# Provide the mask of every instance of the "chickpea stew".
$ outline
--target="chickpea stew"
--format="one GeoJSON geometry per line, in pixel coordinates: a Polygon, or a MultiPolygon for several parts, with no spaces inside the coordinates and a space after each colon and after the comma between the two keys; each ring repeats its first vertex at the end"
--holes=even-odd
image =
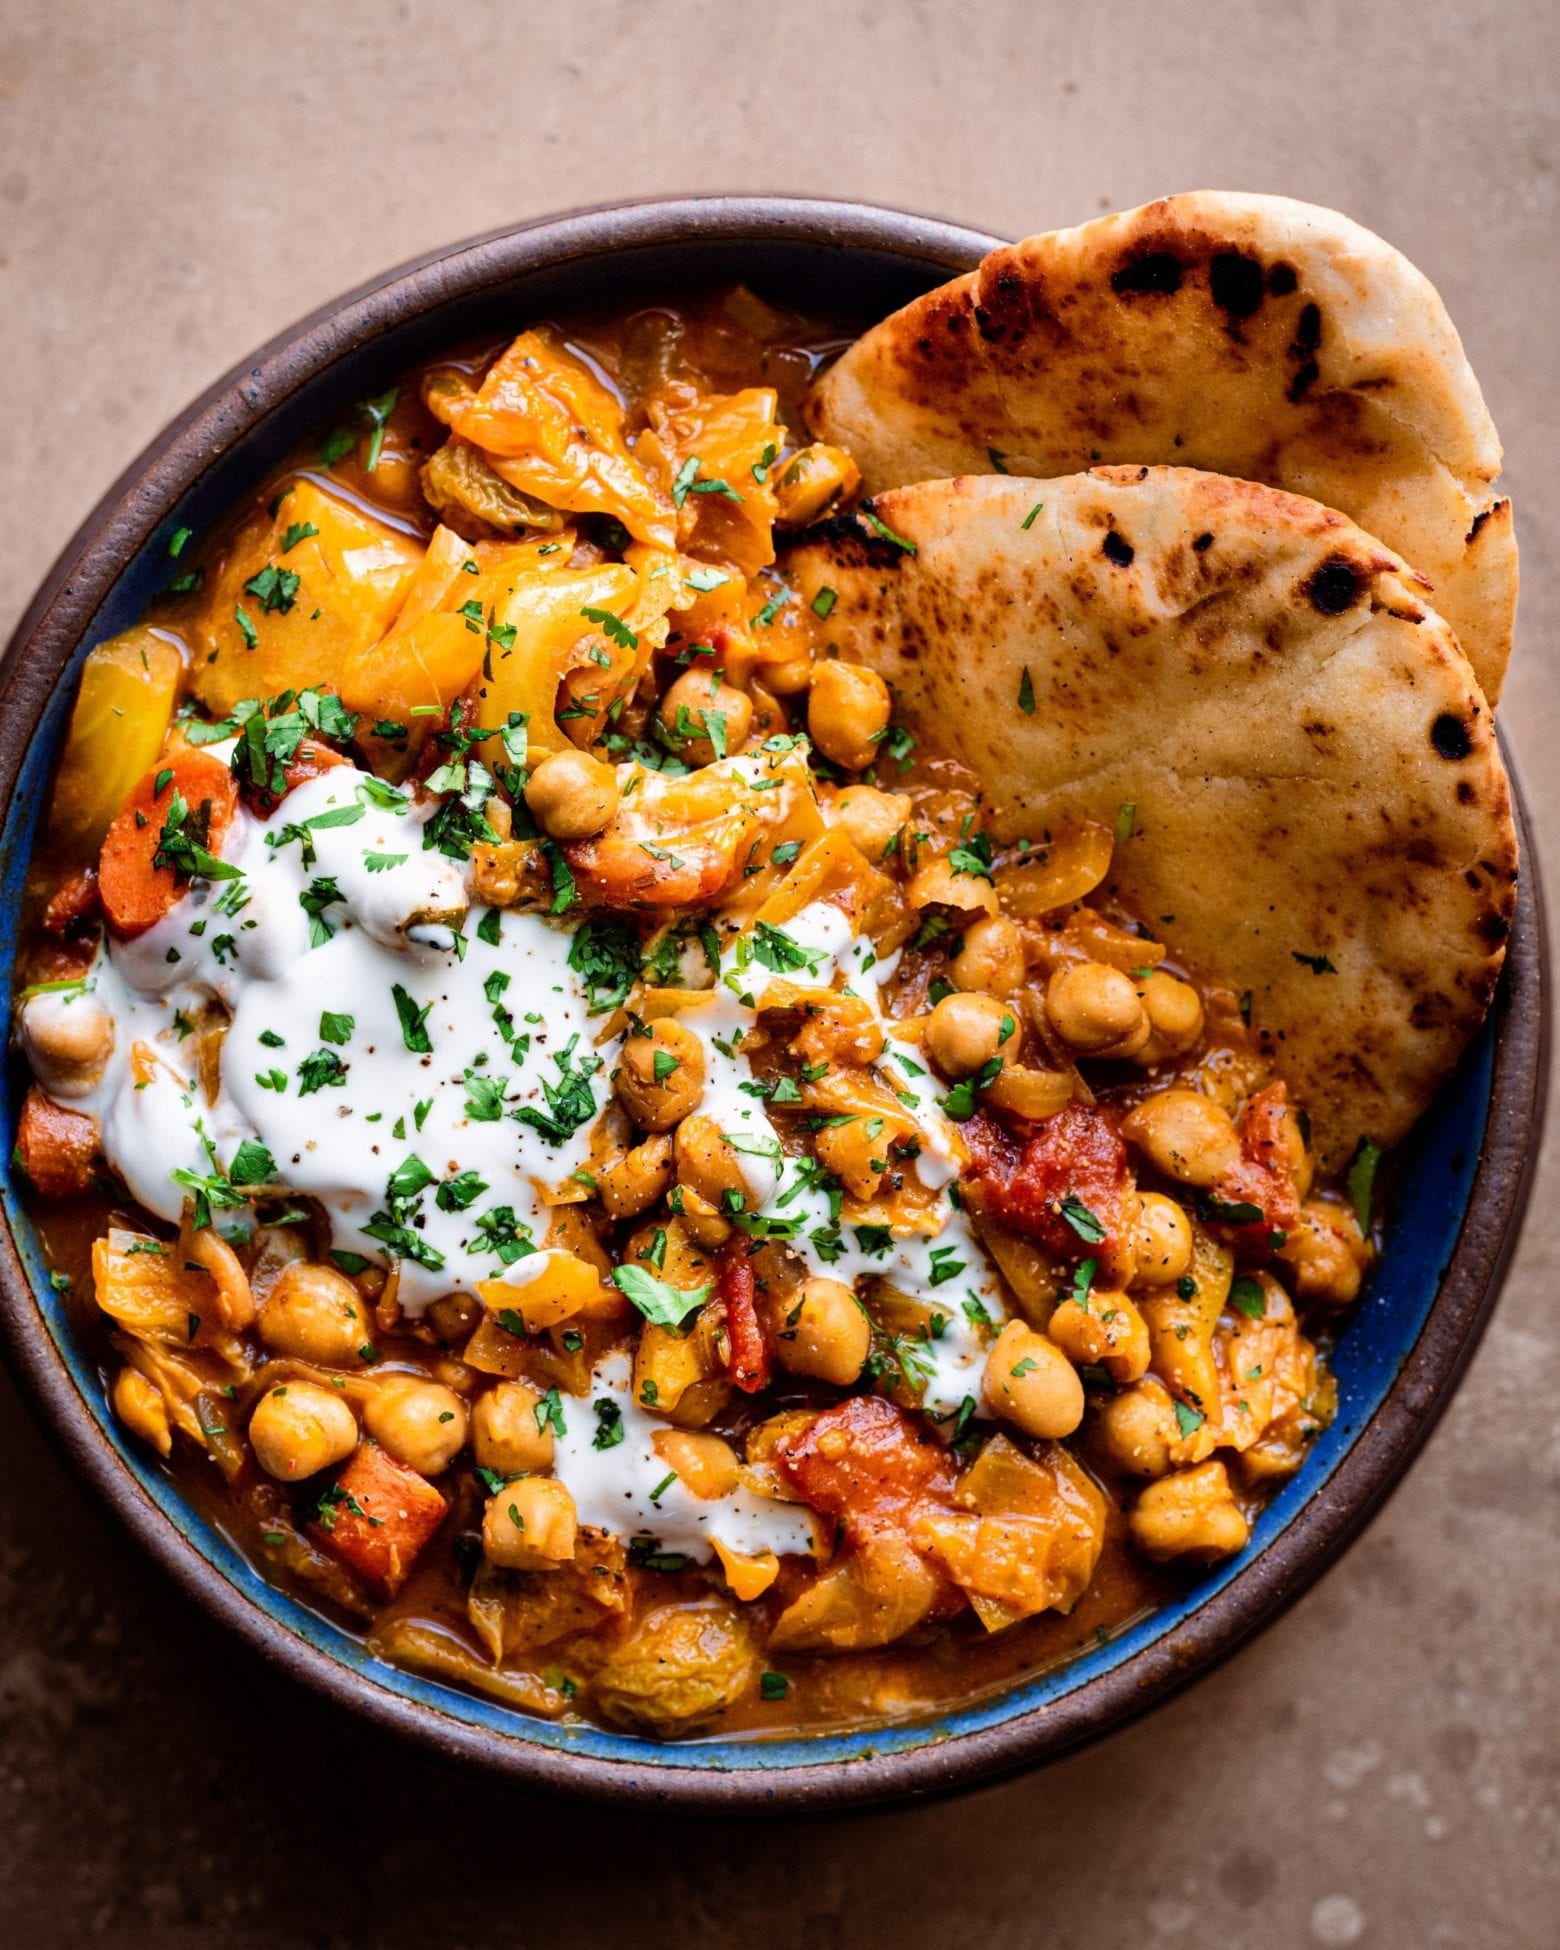
{"type": "Polygon", "coordinates": [[[376,1655],[549,1718],[584,1717],[662,1738],[902,1719],[1049,1665],[1143,1614],[1192,1570],[1241,1549],[1259,1506],[1333,1412],[1325,1346],[1372,1260],[1373,1144],[1330,1179],[1241,994],[1177,958],[1110,885],[1134,814],[999,837],[975,772],[908,733],[884,677],[838,650],[834,589],[787,580],[787,550],[849,509],[881,529],[848,451],[805,438],[799,402],[838,338],[739,289],[458,351],[349,410],[210,536],[175,536],[167,592],[142,624],[90,652],[33,879],[15,1034],[32,1075],[16,1141],[40,1231],[121,1419],[274,1580],[364,1637],[376,1655]]]}

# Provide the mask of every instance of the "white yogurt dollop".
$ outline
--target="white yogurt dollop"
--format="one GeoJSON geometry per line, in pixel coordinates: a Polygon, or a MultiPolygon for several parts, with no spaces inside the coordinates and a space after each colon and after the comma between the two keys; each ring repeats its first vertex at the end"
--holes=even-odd
{"type": "MultiPolygon", "coordinates": [[[[115,1016],[115,1049],[103,1077],[82,1105],[99,1115],[106,1155],[147,1209],[174,1221],[197,1182],[223,1171],[253,1184],[251,1145],[264,1149],[284,1189],[316,1197],[329,1215],[338,1252],[401,1259],[400,1304],[414,1317],[439,1295],[502,1275],[519,1241],[546,1235],[549,1209],[542,1195],[582,1167],[607,1087],[582,984],[568,963],[572,932],[541,915],[468,909],[462,865],[423,845],[427,814],[345,765],[299,786],[268,821],[237,814],[223,856],[240,877],[194,887],[157,926],[132,942],[114,942],[94,968],[95,996],[115,1016]],[[207,1103],[194,1074],[195,1024],[214,998],[230,1011],[215,1102],[207,1103]]],[[[218,1202],[212,1214],[220,1225],[232,1214],[218,1202]]]]}

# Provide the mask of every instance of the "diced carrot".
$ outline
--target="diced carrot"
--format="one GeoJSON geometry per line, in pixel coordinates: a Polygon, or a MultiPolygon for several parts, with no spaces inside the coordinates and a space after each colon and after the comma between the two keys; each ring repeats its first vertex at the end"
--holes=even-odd
{"type": "Polygon", "coordinates": [[[443,1496],[424,1477],[394,1459],[374,1442],[364,1440],[320,1500],[319,1513],[309,1527],[313,1535],[348,1566],[386,1596],[393,1596],[406,1580],[417,1557],[441,1524],[447,1508],[443,1496]]]}
{"type": "Polygon", "coordinates": [[[176,794],[187,810],[184,832],[210,854],[219,855],[238,802],[237,789],[229,769],[210,753],[193,747],[173,755],[142,779],[116,818],[103,844],[99,873],[99,890],[110,925],[122,936],[136,937],[157,923],[179,900],[184,884],[172,866],[155,864],[176,794]]]}
{"type": "Polygon", "coordinates": [[[15,1156],[35,1189],[45,1197],[62,1198],[91,1190],[93,1169],[99,1150],[99,1129],[95,1117],[57,1105],[35,1085],[27,1091],[17,1131],[15,1156]]]}
{"type": "Polygon", "coordinates": [[[738,1388],[750,1394],[769,1384],[771,1365],[770,1351],[756,1309],[755,1277],[746,1239],[741,1236],[722,1258],[718,1292],[726,1307],[726,1331],[730,1350],[729,1365],[732,1379],[738,1388]]]}

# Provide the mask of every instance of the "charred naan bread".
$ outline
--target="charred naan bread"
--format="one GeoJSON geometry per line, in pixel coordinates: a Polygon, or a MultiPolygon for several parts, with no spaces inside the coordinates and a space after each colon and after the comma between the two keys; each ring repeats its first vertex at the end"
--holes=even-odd
{"type": "Polygon", "coordinates": [[[1086,817],[1109,825],[1132,806],[1130,837],[1116,849],[1109,888],[1187,963],[1250,994],[1250,1020],[1312,1116],[1322,1169],[1336,1171],[1366,1135],[1384,1146],[1404,1136],[1482,1019],[1493,995],[1515,899],[1517,852],[1507,781],[1486,701],[1458,644],[1406,564],[1341,514],[1264,486],[1191,469],[1109,468],[1046,482],[973,477],[897,489],[802,541],[787,560],[787,579],[827,614],[826,633],[840,656],[873,667],[891,684],[898,717],[925,747],[962,759],[982,782],[990,824],[1002,838],[1053,834],[1086,817]]]}
{"type": "Polygon", "coordinates": [[[1498,698],[1511,645],[1518,586],[1510,503],[1490,496],[1502,449],[1457,334],[1433,285],[1398,252],[1366,229],[1333,212],[1281,197],[1202,192],[1177,196],[992,252],[976,271],[920,298],[863,335],[819,381],[805,408],[814,433],[854,455],[870,493],[916,481],[986,471],[1051,477],[1098,462],[1182,464],[1265,482],[1343,510],[1432,581],[1437,611],[1453,627],[1489,700],[1498,698]]]}

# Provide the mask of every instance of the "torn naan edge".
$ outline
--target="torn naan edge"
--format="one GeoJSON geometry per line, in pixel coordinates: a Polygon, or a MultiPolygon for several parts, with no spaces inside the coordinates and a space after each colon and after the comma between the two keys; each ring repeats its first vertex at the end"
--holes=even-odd
{"type": "Polygon", "coordinates": [[[1494,993],[1516,896],[1517,852],[1508,785],[1487,703],[1460,648],[1407,565],[1339,513],[1260,485],[1189,469],[1116,467],[1044,482],[981,477],[926,483],[880,495],[858,516],[812,531],[786,559],[786,576],[807,602],[836,591],[823,631],[840,656],[875,668],[892,686],[896,716],[927,750],[961,759],[977,776],[997,835],[1038,838],[1133,807],[1130,837],[1116,849],[1107,889],[1189,965],[1250,996],[1250,1023],[1311,1117],[1323,1170],[1339,1170],[1364,1136],[1386,1146],[1407,1133],[1484,1017],[1494,993]]]}
{"type": "Polygon", "coordinates": [[[1050,478],[1099,462],[1185,465],[1263,482],[1341,509],[1430,579],[1438,612],[1452,625],[1490,702],[1497,701],[1511,647],[1519,577],[1509,501],[1490,498],[1502,448],[1457,334],[1434,287],[1397,249],[1335,212],[1280,197],[1197,191],[993,251],[976,270],[916,300],[866,333],[819,379],[804,408],[814,434],[851,452],[871,493],[917,481],[991,471],[1050,478]]]}

